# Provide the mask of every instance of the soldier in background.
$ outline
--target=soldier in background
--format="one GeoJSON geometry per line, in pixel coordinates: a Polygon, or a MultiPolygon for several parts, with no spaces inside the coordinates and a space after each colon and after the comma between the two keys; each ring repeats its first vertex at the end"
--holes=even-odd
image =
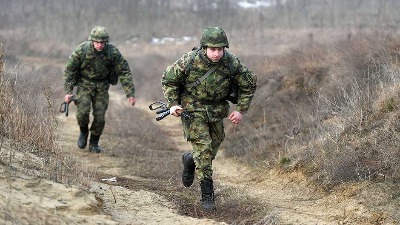
{"type": "Polygon", "coordinates": [[[212,162],[216,156],[218,149],[225,137],[223,119],[227,117],[235,125],[241,122],[243,114],[247,112],[249,108],[256,89],[256,76],[231,53],[226,50],[229,46],[227,37],[224,31],[218,27],[209,27],[204,30],[200,42],[201,48],[187,53],[167,68],[162,77],[162,86],[164,95],[170,108],[170,113],[178,118],[184,110],[193,115],[192,119],[181,118],[186,140],[191,142],[194,152],[188,152],[182,155],[183,168],[182,179],[184,187],[189,187],[193,184],[195,170],[199,179],[202,195],[202,209],[209,211],[215,209],[212,162]],[[227,98],[232,81],[236,84],[238,89],[238,98],[235,110],[229,114],[229,105],[227,98]]]}
{"type": "Polygon", "coordinates": [[[131,71],[127,62],[116,47],[108,43],[109,39],[108,33],[105,27],[95,26],[92,30],[87,41],[81,44],[72,52],[67,61],[64,76],[65,83],[64,88],[66,94],[64,98],[65,102],[71,102],[73,95],[73,87],[77,86],[75,102],[77,109],[76,117],[80,130],[80,134],[78,140],[78,147],[84,149],[87,145],[87,141],[90,130],[89,151],[98,153],[102,151],[98,144],[105,125],[105,114],[108,107],[109,99],[108,91],[111,83],[116,84],[119,78],[129,103],[134,106],[136,101],[135,92],[131,71]],[[93,120],[89,131],[89,125],[90,121],[89,116],[92,107],[93,120]]]}

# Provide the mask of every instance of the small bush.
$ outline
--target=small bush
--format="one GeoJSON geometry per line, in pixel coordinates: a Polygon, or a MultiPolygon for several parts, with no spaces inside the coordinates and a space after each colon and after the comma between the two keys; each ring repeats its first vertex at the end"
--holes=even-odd
{"type": "Polygon", "coordinates": [[[226,155],[232,155],[253,165],[265,165],[272,166],[287,163],[287,159],[301,165],[315,180],[328,186],[343,182],[363,180],[393,180],[399,178],[400,173],[398,163],[390,159],[396,159],[400,153],[397,149],[398,126],[396,120],[398,113],[399,73],[398,57],[399,40],[390,34],[380,33],[356,36],[351,40],[342,41],[329,45],[316,47],[299,51],[294,51],[290,54],[269,59],[264,71],[259,77],[259,82],[263,84],[257,91],[252,107],[246,116],[244,124],[234,133],[228,134],[226,155]]]}
{"type": "Polygon", "coordinates": [[[7,65],[1,59],[0,88],[0,128],[0,162],[11,167],[16,168],[25,169],[30,168],[32,175],[50,179],[57,182],[78,183],[82,181],[81,176],[88,177],[93,177],[83,167],[72,158],[65,156],[57,142],[57,131],[59,122],[57,118],[58,111],[57,96],[59,96],[61,87],[59,76],[59,70],[55,67],[37,67],[29,62],[10,58],[7,65]],[[1,145],[5,148],[9,150],[1,149],[1,145]],[[14,155],[19,155],[20,160],[14,155]]]}

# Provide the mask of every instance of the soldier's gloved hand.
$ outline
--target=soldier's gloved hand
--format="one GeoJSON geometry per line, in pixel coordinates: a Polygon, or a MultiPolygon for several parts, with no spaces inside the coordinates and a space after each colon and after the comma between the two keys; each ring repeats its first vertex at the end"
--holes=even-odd
{"type": "Polygon", "coordinates": [[[174,115],[175,117],[179,117],[182,113],[183,112],[183,108],[177,105],[176,106],[172,106],[170,109],[170,115],[174,115]]]}
{"type": "Polygon", "coordinates": [[[71,102],[71,98],[74,96],[70,94],[66,94],[64,98],[64,100],[66,103],[70,103],[71,102]]]}

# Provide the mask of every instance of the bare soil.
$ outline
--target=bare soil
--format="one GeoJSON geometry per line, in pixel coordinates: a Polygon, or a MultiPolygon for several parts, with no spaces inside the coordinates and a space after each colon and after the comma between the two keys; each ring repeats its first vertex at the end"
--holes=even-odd
{"type": "MultiPolygon", "coordinates": [[[[115,149],[115,140],[105,136],[100,143],[104,150],[101,154],[90,153],[87,149],[81,150],[76,145],[78,130],[73,106],[69,117],[60,116],[59,143],[63,150],[80,164],[82,168],[93,172],[93,177],[82,178],[82,185],[62,184],[43,179],[38,179],[33,170],[24,167],[24,161],[37,162],[40,167],[41,161],[33,155],[13,153],[11,146],[5,140],[0,149],[0,157],[12,157],[13,165],[0,165],[0,224],[34,224],[68,224],[172,224],[176,225],[193,224],[277,224],[281,225],[298,224],[400,224],[400,189],[398,184],[362,182],[364,183],[343,184],[327,191],[314,183],[300,171],[294,170],[287,171],[280,168],[269,170],[251,167],[224,156],[223,148],[213,163],[217,210],[211,213],[203,212],[199,205],[200,193],[197,180],[191,188],[185,188],[179,182],[181,169],[180,155],[191,147],[183,138],[180,120],[171,116],[156,124],[163,130],[164,136],[171,139],[175,148],[166,152],[155,151],[147,146],[126,146],[122,149],[115,149]],[[153,157],[167,157],[169,161],[175,162],[175,166],[159,165],[159,170],[174,168],[173,176],[160,179],[140,174],[140,168],[134,163],[126,163],[130,158],[124,156],[137,154],[135,149],[151,152],[153,157]],[[134,149],[120,157],[120,151],[134,149]]],[[[125,96],[117,91],[111,91],[108,115],[112,115],[106,126],[116,122],[119,111],[129,109],[125,96]]],[[[144,118],[135,118],[124,123],[132,123],[139,119],[150,120],[156,123],[153,112],[148,110],[149,103],[139,95],[138,104],[132,109],[142,112],[144,118]]],[[[151,67],[153,71],[143,70],[150,67],[140,61],[133,67],[138,69],[142,74],[159,72],[166,62],[156,63],[151,67]]],[[[143,82],[143,89],[147,90],[148,86],[143,82]]],[[[140,154],[135,160],[140,161],[140,154]]]]}
{"type": "MultiPolygon", "coordinates": [[[[88,189],[83,189],[73,185],[61,184],[37,178],[17,169],[13,170],[8,167],[1,166],[0,188],[1,224],[17,224],[13,221],[24,224],[30,224],[31,219],[37,217],[39,224],[183,224],[255,224],[255,222],[233,221],[228,218],[218,217],[202,212],[198,205],[196,215],[186,215],[182,210],[182,202],[174,201],[156,186],[162,186],[162,181],[127,175],[115,156],[105,153],[96,154],[76,148],[76,140],[78,132],[73,112],[68,118],[60,118],[64,129],[60,130],[62,138],[60,144],[79,160],[83,165],[95,171],[101,171],[95,182],[91,182],[88,189]]],[[[367,183],[343,185],[329,193],[314,185],[300,172],[283,173],[278,170],[263,171],[250,168],[223,156],[223,150],[214,162],[215,180],[217,184],[216,193],[217,198],[221,198],[220,193],[228,186],[237,192],[231,195],[243,193],[250,199],[256,199],[264,208],[265,215],[256,224],[398,224],[399,219],[396,213],[399,206],[398,190],[386,184],[367,183]]],[[[190,146],[183,140],[179,119],[167,117],[163,127],[176,143],[178,151],[186,151],[190,146]]],[[[124,97],[111,92],[111,110],[117,110],[126,106],[124,97]]],[[[148,103],[139,101],[136,108],[146,112],[148,103]]],[[[224,200],[218,199],[217,207],[223,208],[224,200]]],[[[190,192],[198,194],[198,188],[192,187],[190,192]]],[[[178,189],[184,191],[174,195],[185,195],[185,189],[178,189]]],[[[1,153],[6,154],[6,144],[1,153]]],[[[103,140],[103,145],[107,147],[107,140],[103,140]]],[[[238,197],[238,202],[243,199],[238,197]]]]}

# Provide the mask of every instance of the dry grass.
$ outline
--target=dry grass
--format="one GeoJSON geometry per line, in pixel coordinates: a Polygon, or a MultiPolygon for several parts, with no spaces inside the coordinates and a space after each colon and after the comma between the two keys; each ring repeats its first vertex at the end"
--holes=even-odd
{"type": "MultiPolygon", "coordinates": [[[[400,167],[398,160],[400,153],[398,149],[400,127],[397,122],[400,117],[399,102],[399,39],[395,33],[375,33],[355,35],[366,27],[376,27],[363,22],[348,29],[341,29],[339,33],[334,26],[346,26],[338,19],[328,20],[318,14],[316,21],[308,17],[298,22],[305,27],[292,32],[288,27],[297,27],[298,10],[293,10],[293,14],[286,9],[279,12],[274,24],[284,24],[280,27],[264,27],[250,26],[242,19],[244,30],[228,28],[233,53],[240,52],[240,58],[259,76],[258,89],[250,111],[245,117],[245,122],[235,129],[228,124],[227,137],[224,146],[226,155],[245,161],[250,165],[269,168],[276,165],[286,170],[301,169],[316,181],[328,187],[342,182],[366,180],[377,181],[395,181],[399,179],[400,167]],[[283,52],[283,45],[291,47],[300,39],[304,45],[281,55],[272,57],[272,53],[283,52]],[[338,37],[346,40],[325,45],[319,44],[318,40],[331,41],[338,37]],[[332,21],[330,25],[322,24],[323,21],[332,21]],[[328,35],[317,35],[329,30],[328,35]],[[257,52],[253,49],[264,49],[257,52]]],[[[4,60],[1,53],[0,72],[0,163],[12,168],[17,164],[15,154],[25,155],[25,168],[32,168],[37,176],[48,178],[55,181],[85,185],[97,175],[91,173],[73,158],[64,156],[56,141],[58,100],[62,94],[59,68],[39,67],[26,62],[3,64],[4,60]],[[12,151],[4,151],[3,145],[11,146],[12,151]],[[30,159],[38,156],[40,160],[34,162],[30,159]]],[[[109,153],[115,156],[131,174],[155,179],[169,185],[152,187],[167,196],[178,198],[182,210],[195,217],[198,209],[185,208],[185,197],[170,194],[181,190],[172,189],[179,183],[180,164],[176,161],[180,155],[162,131],[151,123],[144,112],[127,110],[107,115],[109,120],[118,118],[113,126],[106,126],[105,134],[109,136],[113,147],[109,153]],[[134,125],[125,122],[134,120],[134,125]]],[[[90,22],[75,31],[74,35],[68,36],[69,31],[59,31],[60,27],[74,27],[73,25],[59,26],[55,23],[46,28],[53,35],[51,43],[36,36],[49,34],[36,27],[44,27],[39,22],[33,26],[26,26],[23,21],[18,21],[25,27],[30,27],[29,33],[36,37],[35,41],[23,37],[24,29],[2,31],[1,35],[7,36],[8,46],[16,52],[36,56],[40,55],[66,58],[73,46],[66,42],[79,42],[85,38],[91,27],[90,22]],[[66,38],[59,44],[59,36],[66,38]]],[[[129,59],[138,83],[143,86],[137,90],[149,101],[161,98],[160,91],[149,91],[158,86],[162,70],[180,54],[175,46],[168,48],[159,55],[157,47],[152,46],[146,54],[155,51],[150,61],[142,56],[129,59]]],[[[222,194],[230,197],[223,204],[233,207],[224,209],[231,213],[245,209],[260,209],[258,204],[252,204],[233,190],[225,190],[222,194]]],[[[121,24],[107,24],[121,43],[131,34],[141,31],[119,29],[121,24]]],[[[275,219],[272,212],[264,218],[250,212],[239,219],[255,222],[255,217],[260,220],[259,224],[273,224],[275,219]]],[[[140,44],[146,43],[153,34],[151,29],[144,29],[146,33],[140,44]]],[[[202,24],[192,29],[191,34],[198,34],[202,24]]],[[[252,24],[259,24],[258,18],[250,17],[252,24]]],[[[198,200],[191,196],[190,205],[195,205],[198,200]]],[[[385,6],[393,1],[384,1],[385,6]]],[[[220,214],[213,218],[222,218],[220,214]]],[[[152,23],[148,19],[144,23],[152,23]]]]}
{"type": "MultiPolygon", "coordinates": [[[[141,184],[128,178],[118,177],[120,183],[116,184],[133,189],[143,188],[164,195],[172,202],[176,203],[180,213],[198,218],[208,218],[238,224],[250,224],[261,220],[267,209],[254,199],[250,199],[243,191],[221,186],[216,181],[216,188],[218,192],[217,203],[220,207],[217,212],[209,214],[203,213],[199,205],[199,193],[197,180],[193,188],[188,191],[181,186],[181,154],[158,125],[153,123],[154,118],[137,108],[124,107],[110,108],[107,114],[107,123],[101,144],[108,149],[103,154],[114,159],[123,171],[119,174],[105,174],[81,164],[82,160],[68,153],[71,149],[64,150],[58,144],[57,130],[60,129],[57,118],[59,104],[62,94],[62,85],[59,76],[61,72],[51,66],[40,67],[35,64],[21,61],[16,64],[9,64],[5,66],[5,71],[2,75],[2,85],[0,91],[4,103],[0,109],[2,117],[1,132],[1,163],[12,170],[22,171],[34,176],[62,183],[76,184],[84,188],[88,187],[91,182],[102,177],[127,175],[141,177],[148,181],[141,184]],[[47,92],[41,92],[42,87],[46,87],[47,92]],[[29,76],[35,76],[37,80],[31,80],[29,76]]],[[[146,80],[149,86],[159,85],[159,77],[154,77],[146,80]]],[[[22,221],[22,218],[10,216],[9,221],[22,221]]],[[[158,92],[152,93],[148,92],[148,96],[158,96],[158,92]]],[[[146,74],[143,70],[139,70],[137,75],[146,74]]],[[[165,60],[160,58],[157,65],[165,60]]],[[[114,90],[123,95],[122,90],[114,90]]],[[[36,217],[44,219],[43,214],[36,217]]],[[[131,64],[142,63],[138,61],[131,64]]]]}
{"type": "Polygon", "coordinates": [[[61,149],[57,144],[56,132],[58,128],[57,112],[59,105],[55,103],[61,87],[57,78],[57,69],[48,67],[41,68],[27,62],[19,61],[10,60],[5,64],[1,73],[0,92],[0,121],[0,160],[3,165],[25,171],[35,176],[49,179],[56,182],[75,183],[87,185],[86,178],[91,176],[88,171],[75,161],[72,157],[64,156],[61,149]]]}
{"type": "Polygon", "coordinates": [[[297,50],[279,57],[274,57],[267,60],[266,68],[259,78],[260,87],[254,101],[253,108],[246,118],[251,122],[234,131],[235,135],[226,144],[228,155],[243,159],[252,165],[265,166],[284,165],[285,168],[303,168],[313,179],[328,186],[342,182],[366,180],[376,180],[394,181],[399,179],[399,163],[395,160],[400,153],[397,148],[399,139],[397,120],[399,113],[398,101],[399,85],[399,67],[398,58],[399,40],[397,35],[389,33],[372,33],[328,45],[314,46],[313,48],[297,50]]]}

